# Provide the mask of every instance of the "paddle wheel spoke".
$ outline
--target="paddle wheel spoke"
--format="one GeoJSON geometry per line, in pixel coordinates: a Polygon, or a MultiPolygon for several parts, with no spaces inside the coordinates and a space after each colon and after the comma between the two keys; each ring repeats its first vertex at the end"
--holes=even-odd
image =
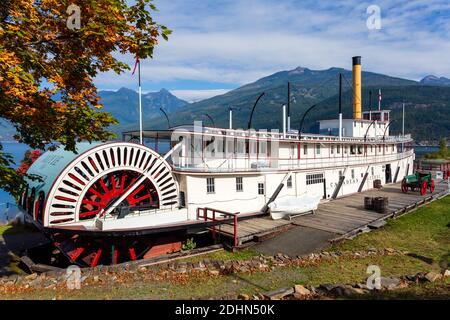
{"type": "Polygon", "coordinates": [[[97,181],[99,182],[101,187],[102,187],[105,192],[105,193],[109,193],[109,190],[104,182],[102,178],[101,178],[97,181]]]}
{"type": "Polygon", "coordinates": [[[90,192],[96,196],[100,198],[102,197],[102,193],[101,195],[94,187],[92,187],[88,189],[88,192],[90,192]]]}
{"type": "Polygon", "coordinates": [[[79,217],[80,216],[81,217],[85,217],[94,215],[98,214],[100,210],[98,210],[100,209],[96,210],[80,213],[79,217]]]}
{"type": "Polygon", "coordinates": [[[150,198],[151,201],[151,195],[149,194],[145,194],[147,195],[144,195],[136,199],[132,199],[134,200],[132,201],[129,200],[129,203],[134,205],[134,204],[138,203],[142,201],[150,198]]]}
{"type": "MultiPolygon", "coordinates": [[[[160,201],[154,201],[159,198],[156,189],[150,180],[146,179],[138,186],[133,185],[140,176],[135,172],[127,170],[122,170],[110,173],[100,178],[91,185],[81,202],[82,203],[79,214],[79,220],[93,219],[119,199],[125,192],[131,188],[135,188],[123,201],[122,206],[142,207],[143,206],[158,207],[160,201]]],[[[120,205],[110,213],[114,215],[118,214],[117,210],[122,210],[120,205]]]]}

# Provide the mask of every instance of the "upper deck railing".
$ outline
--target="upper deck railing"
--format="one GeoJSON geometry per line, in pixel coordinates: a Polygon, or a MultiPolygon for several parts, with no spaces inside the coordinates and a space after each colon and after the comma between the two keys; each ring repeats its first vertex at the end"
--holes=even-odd
{"type": "Polygon", "coordinates": [[[314,134],[308,134],[302,133],[301,136],[296,132],[295,133],[291,132],[285,133],[276,131],[254,130],[224,129],[220,128],[204,127],[204,130],[200,132],[190,132],[191,134],[202,135],[206,135],[238,138],[255,139],[266,139],[287,140],[299,142],[306,141],[316,141],[323,142],[327,141],[332,142],[348,142],[383,143],[381,142],[390,143],[404,143],[412,141],[412,138],[410,134],[403,135],[387,136],[379,135],[375,137],[371,136],[363,137],[353,137],[343,136],[341,139],[337,136],[314,134]]]}
{"type": "Polygon", "coordinates": [[[202,162],[195,165],[188,164],[186,165],[181,165],[178,163],[173,165],[175,171],[182,172],[196,172],[200,173],[204,172],[215,173],[246,172],[276,171],[281,170],[303,170],[329,168],[334,168],[359,165],[367,165],[383,163],[405,159],[414,155],[414,150],[412,149],[403,152],[395,153],[371,155],[346,155],[330,157],[316,158],[276,158],[259,159],[252,157],[244,157],[240,158],[232,157],[225,159],[206,159],[202,162]]]}

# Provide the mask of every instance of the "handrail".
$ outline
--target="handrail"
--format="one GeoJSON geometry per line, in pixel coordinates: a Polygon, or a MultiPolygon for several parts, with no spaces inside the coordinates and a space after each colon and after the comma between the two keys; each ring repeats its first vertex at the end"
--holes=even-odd
{"type": "MultiPolygon", "coordinates": [[[[223,219],[217,219],[216,217],[216,213],[221,214],[225,216],[231,216],[233,219],[233,246],[236,247],[238,246],[238,235],[237,231],[238,225],[238,218],[239,212],[233,213],[220,210],[207,207],[202,208],[198,206],[197,211],[197,220],[202,219],[206,220],[205,221],[205,222],[209,220],[213,222],[217,222],[226,224],[227,222],[223,219]],[[208,217],[208,211],[212,211],[212,217],[208,217]],[[204,215],[200,215],[200,211],[202,211],[204,215]]],[[[214,224],[213,223],[212,230],[212,231],[214,239],[216,239],[216,228],[215,230],[216,225],[214,224]]]]}

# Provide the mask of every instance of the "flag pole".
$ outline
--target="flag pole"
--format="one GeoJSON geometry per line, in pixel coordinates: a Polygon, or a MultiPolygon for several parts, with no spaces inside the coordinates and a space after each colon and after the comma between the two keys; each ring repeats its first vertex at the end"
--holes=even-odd
{"type": "Polygon", "coordinates": [[[139,92],[139,113],[140,131],[140,144],[143,144],[143,128],[142,119],[142,99],[141,94],[142,96],[141,83],[141,75],[140,60],[138,57],[138,74],[139,92]]]}

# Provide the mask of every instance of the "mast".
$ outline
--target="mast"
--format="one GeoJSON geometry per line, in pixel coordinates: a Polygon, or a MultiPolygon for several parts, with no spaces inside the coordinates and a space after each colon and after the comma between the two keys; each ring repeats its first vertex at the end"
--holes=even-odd
{"type": "Polygon", "coordinates": [[[339,140],[342,140],[342,73],[340,73],[339,76],[339,140]]]}
{"type": "Polygon", "coordinates": [[[291,116],[290,109],[290,83],[288,80],[288,91],[287,108],[287,130],[289,133],[290,129],[290,114],[291,116]]]}
{"type": "Polygon", "coordinates": [[[139,94],[139,114],[140,132],[140,144],[143,144],[143,133],[142,114],[142,99],[141,80],[141,74],[140,61],[138,57],[138,76],[139,94]]]}

